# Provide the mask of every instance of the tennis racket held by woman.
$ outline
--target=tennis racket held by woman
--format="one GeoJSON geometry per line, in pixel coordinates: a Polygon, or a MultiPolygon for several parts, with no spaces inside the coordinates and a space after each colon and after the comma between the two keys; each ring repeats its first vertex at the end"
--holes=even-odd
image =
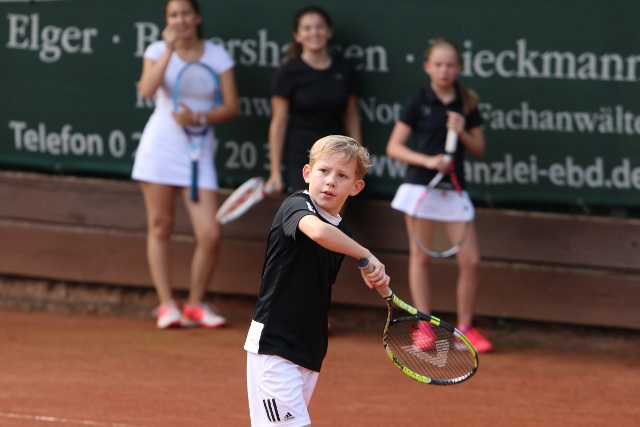
{"type": "Polygon", "coordinates": [[[177,113],[184,105],[195,113],[198,120],[194,123],[182,127],[188,139],[191,166],[190,199],[198,202],[198,164],[202,150],[211,126],[206,121],[205,113],[210,110],[222,104],[222,92],[219,77],[210,66],[202,62],[195,61],[187,63],[180,71],[173,86],[173,108],[177,113]]]}
{"type": "MultiPolygon", "coordinates": [[[[456,254],[460,249],[467,234],[470,221],[455,221],[448,218],[448,212],[442,212],[443,208],[453,199],[454,205],[461,205],[466,209],[470,209],[469,202],[465,198],[457,180],[455,170],[450,169],[450,173],[452,184],[445,188],[437,188],[446,174],[438,172],[423,190],[415,204],[411,218],[411,236],[417,247],[425,254],[433,258],[444,258],[456,254]],[[424,208],[434,217],[425,217],[420,214],[424,208]]],[[[457,147],[457,134],[452,130],[448,130],[445,146],[444,161],[451,163],[457,147]]]]}
{"type": "MultiPolygon", "coordinates": [[[[382,333],[383,345],[389,358],[404,374],[421,383],[439,385],[450,385],[457,384],[469,379],[477,372],[479,361],[477,352],[464,334],[454,327],[438,318],[419,311],[396,296],[389,287],[377,288],[376,289],[387,302],[388,312],[387,319],[382,333]],[[396,316],[394,312],[400,310],[400,314],[396,316]]],[[[373,272],[373,267],[367,258],[358,260],[358,267],[367,274],[373,272]]]]}
{"type": "Polygon", "coordinates": [[[256,204],[263,200],[265,196],[269,193],[265,188],[265,183],[263,178],[259,177],[255,177],[249,179],[236,189],[225,201],[218,210],[216,214],[216,220],[221,224],[225,224],[234,220],[240,217],[256,204]]]}

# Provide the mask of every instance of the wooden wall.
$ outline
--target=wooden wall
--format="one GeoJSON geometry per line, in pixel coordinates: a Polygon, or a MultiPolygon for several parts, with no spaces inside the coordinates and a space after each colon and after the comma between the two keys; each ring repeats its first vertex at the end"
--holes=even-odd
{"type": "MultiPolygon", "coordinates": [[[[530,320],[640,329],[640,220],[630,220],[478,209],[477,224],[483,260],[481,285],[476,312],[481,315],[530,320]]],[[[2,172],[0,176],[0,275],[6,275],[127,286],[152,287],[145,257],[145,211],[139,188],[134,182],[2,172]]],[[[266,237],[273,216],[282,198],[266,200],[239,220],[225,226],[219,268],[209,289],[222,294],[254,296],[258,290],[266,237]]],[[[407,240],[402,215],[390,208],[388,202],[354,199],[348,202],[346,217],[357,240],[372,250],[386,264],[396,293],[409,300],[407,284],[407,240]]],[[[362,284],[354,259],[346,259],[333,295],[336,303],[381,306],[380,298],[362,284]]],[[[194,243],[185,211],[178,200],[173,269],[176,288],[187,289],[189,262],[194,243]]],[[[455,311],[455,261],[441,260],[434,263],[434,311],[451,312],[455,311]]]]}

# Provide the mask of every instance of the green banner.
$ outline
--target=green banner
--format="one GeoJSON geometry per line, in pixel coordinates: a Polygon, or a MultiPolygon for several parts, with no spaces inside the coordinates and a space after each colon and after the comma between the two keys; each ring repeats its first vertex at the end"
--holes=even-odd
{"type": "MultiPolygon", "coordinates": [[[[374,165],[367,178],[367,192],[375,198],[391,198],[402,179],[406,166],[385,156],[386,141],[406,99],[428,81],[422,69],[422,55],[430,39],[443,35],[458,41],[465,61],[461,81],[478,91],[488,147],[483,158],[467,158],[465,173],[473,198],[491,203],[501,201],[640,206],[640,98],[639,94],[640,62],[640,8],[634,0],[611,1],[581,0],[522,2],[500,1],[453,1],[447,2],[356,0],[349,2],[328,0],[320,3],[333,17],[335,29],[334,50],[356,62],[363,86],[359,104],[364,143],[372,152],[374,165]]],[[[163,0],[52,0],[48,1],[0,1],[2,45],[0,71],[3,93],[0,109],[0,165],[7,168],[79,174],[99,174],[124,178],[129,175],[140,134],[153,108],[153,102],[141,98],[136,89],[145,47],[159,38],[164,25],[163,0]]],[[[290,0],[255,1],[237,0],[230,2],[202,2],[206,37],[225,46],[236,62],[236,77],[241,100],[241,117],[217,127],[218,142],[216,159],[222,185],[235,186],[251,176],[268,174],[267,137],[270,114],[270,84],[274,73],[288,46],[293,12],[307,3],[290,0]]]]}

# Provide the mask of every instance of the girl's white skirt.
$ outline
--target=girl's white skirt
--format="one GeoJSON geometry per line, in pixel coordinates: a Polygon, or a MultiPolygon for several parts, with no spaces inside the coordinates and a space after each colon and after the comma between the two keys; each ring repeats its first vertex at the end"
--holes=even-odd
{"type": "Polygon", "coordinates": [[[398,189],[391,204],[392,208],[411,216],[415,216],[419,218],[426,219],[449,222],[468,222],[473,220],[475,215],[475,210],[467,192],[462,190],[461,194],[454,190],[434,188],[422,201],[416,212],[416,205],[427,186],[414,184],[404,183],[398,189]]]}

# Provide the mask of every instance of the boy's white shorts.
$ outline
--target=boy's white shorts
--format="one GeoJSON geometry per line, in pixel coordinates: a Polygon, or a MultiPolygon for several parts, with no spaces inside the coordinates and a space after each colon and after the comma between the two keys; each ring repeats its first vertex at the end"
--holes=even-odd
{"type": "Polygon", "coordinates": [[[310,426],[311,422],[307,408],[316,385],[319,373],[302,367],[278,356],[272,355],[265,355],[247,352],[247,383],[250,414],[252,427],[271,427],[275,426],[292,427],[310,426]]]}

